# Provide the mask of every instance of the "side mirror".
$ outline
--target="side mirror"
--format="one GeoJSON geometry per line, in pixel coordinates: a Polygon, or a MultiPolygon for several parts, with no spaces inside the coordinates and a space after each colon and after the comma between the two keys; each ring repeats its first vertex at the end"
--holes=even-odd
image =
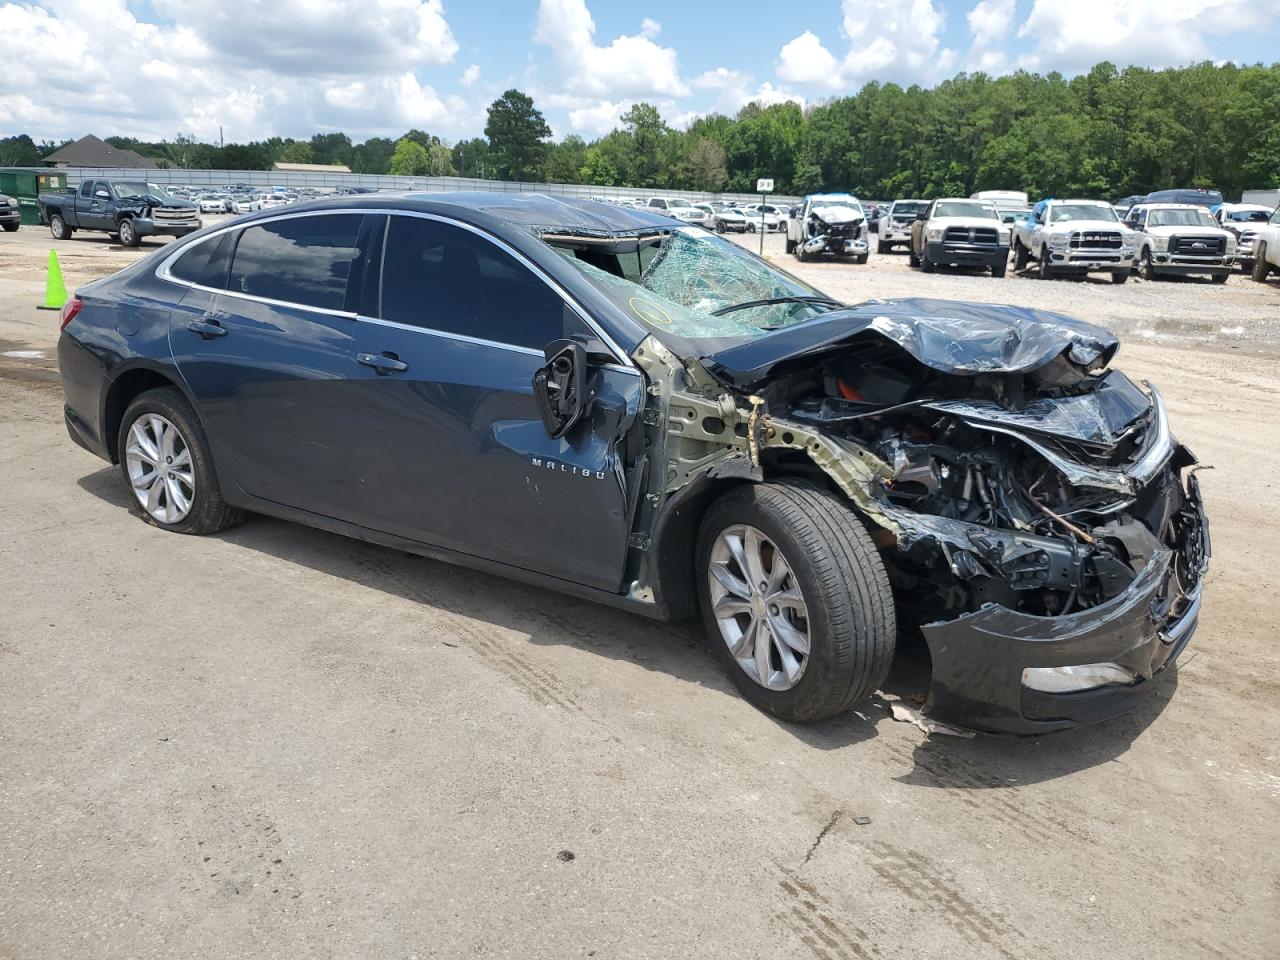
{"type": "Polygon", "coordinates": [[[576,340],[557,340],[548,345],[545,351],[547,363],[535,372],[532,383],[534,396],[545,428],[550,437],[557,438],[562,436],[579,421],[589,406],[586,384],[587,355],[584,345],[576,340]]]}
{"type": "Polygon", "coordinates": [[[110,199],[110,195],[108,191],[104,190],[97,190],[94,195],[96,198],[103,199],[110,199]]]}

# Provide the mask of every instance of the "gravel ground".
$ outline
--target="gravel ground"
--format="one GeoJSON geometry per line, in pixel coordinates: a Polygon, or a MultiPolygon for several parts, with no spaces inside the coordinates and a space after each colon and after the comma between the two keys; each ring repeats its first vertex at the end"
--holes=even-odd
{"type": "Polygon", "coordinates": [[[1152,338],[1129,338],[1120,365],[1161,383],[1180,437],[1216,469],[1202,474],[1216,549],[1201,629],[1177,671],[1168,671],[1139,712],[1093,729],[1034,739],[927,737],[874,702],[843,719],[804,729],[775,723],[740,700],[688,625],[667,626],[472,572],[263,517],[214,538],[169,536],[133,518],[119,473],[73,445],[64,432],[55,360],[56,315],[36,312],[47,249],[57,245],[75,282],[135,258],[104,240],[51,243],[44,231],[0,235],[0,838],[0,954],[5,960],[486,957],[947,958],[1275,958],[1280,951],[1280,662],[1275,643],[1280,577],[1273,542],[1280,502],[1280,370],[1267,340],[1207,331],[1200,345],[1154,327],[1184,306],[1262,331],[1275,323],[1276,285],[1104,285],[916,274],[898,257],[875,257],[868,266],[802,265],[796,271],[847,299],[908,294],[1042,304],[1114,325],[1151,324],[1152,338]]]}

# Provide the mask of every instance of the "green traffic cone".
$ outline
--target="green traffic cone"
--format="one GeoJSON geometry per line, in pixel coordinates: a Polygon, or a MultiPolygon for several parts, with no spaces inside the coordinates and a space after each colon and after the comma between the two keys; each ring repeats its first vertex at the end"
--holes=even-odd
{"type": "Polygon", "coordinates": [[[39,305],[36,309],[49,310],[61,310],[68,299],[57,256],[55,250],[50,250],[49,254],[45,300],[44,305],[39,305]]]}

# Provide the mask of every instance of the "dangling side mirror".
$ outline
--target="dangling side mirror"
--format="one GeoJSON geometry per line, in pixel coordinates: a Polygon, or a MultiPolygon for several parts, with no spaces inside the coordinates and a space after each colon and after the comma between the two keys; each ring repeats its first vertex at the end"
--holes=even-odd
{"type": "Polygon", "coordinates": [[[563,435],[579,421],[589,406],[586,383],[587,355],[584,345],[579,340],[555,340],[545,348],[547,363],[535,372],[532,383],[534,396],[545,428],[550,437],[557,438],[563,435]]]}

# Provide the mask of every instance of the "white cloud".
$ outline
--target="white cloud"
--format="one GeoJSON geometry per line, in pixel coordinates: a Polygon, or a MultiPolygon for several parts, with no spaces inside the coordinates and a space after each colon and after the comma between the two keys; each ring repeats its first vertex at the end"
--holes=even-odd
{"type": "Polygon", "coordinates": [[[1035,43],[1035,51],[1022,62],[1032,69],[1082,71],[1100,60],[1157,67],[1174,66],[1211,57],[1205,35],[1274,27],[1280,12],[1280,0],[1133,0],[1123,5],[1104,0],[1074,0],[1070,5],[1052,0],[1037,0],[1017,36],[1030,39],[1035,43]]]}
{"type": "Polygon", "coordinates": [[[358,136],[402,132],[407,126],[428,126],[445,135],[471,133],[473,115],[465,109],[447,108],[433,87],[420,81],[414,69],[449,62],[457,49],[440,0],[244,0],[233,18],[218,5],[184,0],[152,0],[158,12],[181,18],[174,26],[140,21],[123,0],[44,0],[42,6],[0,2],[0,34],[8,43],[0,75],[0,123],[5,129],[28,130],[38,138],[78,137],[89,132],[159,139],[182,133],[213,141],[222,127],[228,140],[244,141],[276,135],[308,136],[318,129],[345,129],[358,136]],[[50,49],[74,69],[51,69],[50,49]]]}
{"type": "Polygon", "coordinates": [[[569,110],[569,120],[573,131],[595,137],[600,137],[621,126],[621,116],[628,111],[633,104],[627,101],[615,102],[604,100],[587,106],[569,110]]]}
{"type": "Polygon", "coordinates": [[[945,16],[932,0],[842,0],[842,33],[849,45],[848,52],[839,60],[812,31],[806,31],[784,45],[779,52],[777,74],[785,82],[818,86],[837,91],[874,79],[900,80],[906,82],[931,81],[945,76],[955,63],[955,52],[941,47],[940,35],[945,25],[945,16]]]}
{"type": "Polygon", "coordinates": [[[644,19],[640,34],[617,36],[606,46],[598,46],[595,41],[596,27],[584,0],[540,0],[533,41],[551,48],[559,71],[556,86],[563,90],[598,98],[597,109],[604,110],[604,100],[612,98],[680,97],[689,94],[689,89],[679,76],[677,54],[673,48],[660,46],[652,40],[660,30],[659,23],[644,19]]]}
{"type": "Polygon", "coordinates": [[[777,87],[767,81],[756,86],[754,74],[746,71],[733,70],[722,66],[703,73],[693,79],[690,84],[697,89],[717,92],[717,97],[706,111],[686,111],[690,118],[686,120],[685,125],[693,118],[710,113],[720,113],[732,116],[748,103],[757,102],[765,106],[786,102],[795,102],[803,108],[806,102],[804,97],[777,87]]]}
{"type": "Polygon", "coordinates": [[[461,76],[460,81],[463,86],[470,87],[474,85],[480,78],[481,70],[478,65],[473,63],[466,68],[461,76]]]}
{"type": "Polygon", "coordinates": [[[965,68],[971,71],[981,71],[992,74],[1004,73],[1008,68],[1008,59],[1004,49],[1015,20],[1015,0],[980,0],[966,16],[973,42],[965,62],[965,68]]]}

